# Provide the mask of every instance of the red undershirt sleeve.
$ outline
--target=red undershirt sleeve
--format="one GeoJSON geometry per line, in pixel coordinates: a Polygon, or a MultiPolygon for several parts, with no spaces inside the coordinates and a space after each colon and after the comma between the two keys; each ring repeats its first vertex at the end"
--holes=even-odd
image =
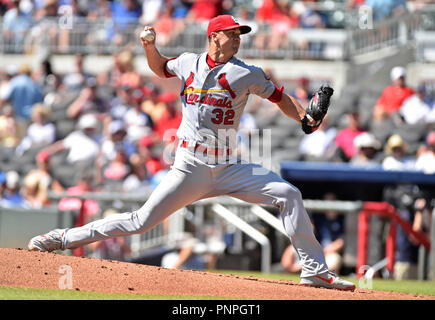
{"type": "Polygon", "coordinates": [[[166,78],[176,77],[175,76],[177,75],[172,74],[169,72],[168,71],[166,67],[168,62],[172,60],[177,59],[175,57],[173,58],[171,58],[166,61],[163,67],[163,71],[166,78]]]}
{"type": "Polygon", "coordinates": [[[283,92],[284,91],[284,87],[282,85],[279,89],[274,83],[275,88],[274,92],[272,94],[268,99],[270,101],[274,103],[281,101],[283,92]]]}

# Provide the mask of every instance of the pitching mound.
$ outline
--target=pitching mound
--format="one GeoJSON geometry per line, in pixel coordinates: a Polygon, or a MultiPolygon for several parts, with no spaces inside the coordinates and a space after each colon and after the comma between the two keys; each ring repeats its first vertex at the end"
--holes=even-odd
{"type": "Polygon", "coordinates": [[[65,267],[72,272],[72,289],[97,292],[143,294],[164,295],[208,296],[242,298],[265,299],[308,300],[319,299],[326,300],[370,300],[435,299],[434,297],[357,289],[355,292],[351,292],[303,287],[294,282],[277,280],[269,280],[232,275],[225,275],[199,271],[183,270],[173,270],[152,266],[88,258],[82,258],[52,253],[31,252],[23,249],[0,249],[0,286],[59,289],[59,279],[64,275],[60,273],[65,267]]]}

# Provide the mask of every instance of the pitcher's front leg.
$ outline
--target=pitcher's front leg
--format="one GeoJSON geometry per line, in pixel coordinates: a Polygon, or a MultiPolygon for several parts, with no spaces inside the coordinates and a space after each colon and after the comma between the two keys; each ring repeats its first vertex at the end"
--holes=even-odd
{"type": "Polygon", "coordinates": [[[142,207],[136,211],[123,213],[113,214],[103,219],[97,220],[80,227],[65,230],[63,238],[63,249],[72,249],[97,241],[113,237],[126,236],[146,232],[159,224],[174,212],[195,201],[200,199],[203,193],[207,191],[206,186],[198,182],[198,176],[190,172],[186,172],[176,169],[172,169],[163,179],[142,207]]]}

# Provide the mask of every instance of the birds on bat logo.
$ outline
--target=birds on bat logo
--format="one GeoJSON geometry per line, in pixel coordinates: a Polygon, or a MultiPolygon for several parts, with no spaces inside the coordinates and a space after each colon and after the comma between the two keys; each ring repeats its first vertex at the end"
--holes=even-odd
{"type": "Polygon", "coordinates": [[[182,93],[185,97],[185,102],[192,105],[199,102],[199,103],[228,108],[232,108],[232,101],[226,97],[224,98],[213,96],[213,92],[228,92],[233,100],[236,96],[235,89],[232,89],[226,77],[226,73],[221,73],[218,77],[218,81],[219,85],[223,88],[223,90],[217,89],[198,89],[191,86],[195,78],[195,75],[192,71],[189,76],[186,80],[184,84],[183,92],[182,93]],[[206,95],[201,97],[201,93],[206,93],[206,95]]]}

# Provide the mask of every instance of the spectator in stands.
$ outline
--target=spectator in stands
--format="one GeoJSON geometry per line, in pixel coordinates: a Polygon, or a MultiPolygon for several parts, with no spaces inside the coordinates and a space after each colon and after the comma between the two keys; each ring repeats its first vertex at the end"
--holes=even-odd
{"type": "Polygon", "coordinates": [[[76,54],[74,57],[74,71],[66,74],[63,78],[63,83],[67,89],[72,91],[76,90],[78,91],[84,88],[88,79],[94,77],[89,73],[84,70],[84,62],[85,56],[82,54],[76,54]]]}
{"type": "Polygon", "coordinates": [[[160,155],[158,155],[154,152],[155,144],[149,136],[143,136],[138,142],[138,151],[139,159],[138,163],[145,164],[148,176],[150,177],[156,174],[161,170],[165,168],[163,161],[160,155]]]}
{"type": "Polygon", "coordinates": [[[23,200],[29,208],[39,209],[43,207],[44,205],[43,199],[39,197],[38,182],[38,181],[35,176],[31,175],[30,176],[26,176],[23,180],[23,184],[21,192],[23,199],[23,200]]]}
{"type": "Polygon", "coordinates": [[[160,117],[152,121],[155,123],[155,130],[159,139],[162,140],[166,131],[172,129],[177,130],[181,122],[182,118],[181,110],[179,108],[178,99],[177,94],[172,92],[168,92],[160,95],[158,99],[162,105],[163,105],[164,109],[160,117]]]}
{"type": "Polygon", "coordinates": [[[357,153],[351,158],[350,163],[354,165],[365,166],[375,166],[380,165],[381,161],[381,155],[377,152],[381,147],[380,143],[374,136],[374,135],[368,132],[364,132],[358,136],[354,140],[354,144],[357,149],[357,153]]]}
{"type": "Polygon", "coordinates": [[[275,0],[263,0],[260,5],[255,12],[254,21],[258,22],[258,29],[254,36],[253,44],[255,48],[262,50],[268,49],[268,42],[269,38],[272,34],[271,29],[271,24],[274,18],[279,12],[277,4],[275,0]]]}
{"type": "Polygon", "coordinates": [[[291,93],[303,106],[307,106],[309,102],[314,95],[314,93],[310,86],[310,80],[306,77],[302,76],[297,80],[297,84],[295,88],[291,93]]]}
{"type": "Polygon", "coordinates": [[[386,1],[384,0],[365,0],[365,5],[366,5],[372,8],[373,15],[373,19],[376,21],[382,20],[394,16],[398,16],[403,13],[407,10],[406,0],[390,0],[386,1]]]}
{"type": "Polygon", "coordinates": [[[303,8],[298,8],[299,16],[299,24],[301,28],[310,29],[318,29],[325,28],[326,22],[325,24],[325,19],[315,8],[312,2],[305,2],[298,5],[303,5],[303,8]]]}
{"type": "Polygon", "coordinates": [[[194,3],[190,0],[172,0],[171,3],[172,7],[174,8],[173,13],[173,17],[176,19],[181,19],[185,18],[188,14],[193,4],[194,3]]]}
{"type": "Polygon", "coordinates": [[[390,76],[392,84],[386,87],[383,91],[380,97],[377,101],[374,107],[373,112],[373,119],[375,123],[379,123],[385,120],[390,119],[392,115],[398,112],[401,107],[403,102],[408,98],[414,94],[414,90],[406,85],[406,69],[400,66],[395,66],[391,71],[390,76]]]}
{"type": "Polygon", "coordinates": [[[142,14],[140,18],[140,23],[143,25],[154,25],[154,24],[158,19],[160,13],[163,9],[168,7],[168,3],[166,5],[164,0],[143,0],[142,3],[142,14]]]}
{"type": "Polygon", "coordinates": [[[157,34],[159,35],[156,40],[156,43],[161,46],[165,46],[175,39],[177,39],[182,32],[183,32],[185,28],[185,24],[183,20],[173,18],[173,8],[170,6],[166,6],[162,11],[159,16],[158,20],[154,23],[154,27],[157,34]]]}
{"type": "Polygon", "coordinates": [[[430,106],[425,102],[427,94],[424,85],[420,85],[417,90],[416,93],[404,100],[398,112],[401,117],[405,123],[413,125],[419,122],[423,123],[426,119],[427,115],[431,110],[430,106]]]}
{"type": "MultiPolygon", "coordinates": [[[[422,231],[421,219],[419,222],[420,217],[416,210],[421,200],[417,200],[420,196],[421,191],[417,185],[403,184],[399,184],[390,186],[384,189],[384,197],[385,201],[393,205],[396,210],[398,215],[404,220],[412,225],[412,229],[417,232],[422,231]]],[[[414,237],[406,233],[403,228],[399,226],[397,229],[396,240],[396,246],[394,272],[393,275],[395,280],[413,279],[417,279],[418,248],[419,250],[418,241],[414,237]]],[[[377,238],[378,239],[377,243],[383,243],[382,230],[377,238]]],[[[386,226],[387,222],[386,219],[383,219],[382,223],[386,226]]],[[[379,247],[378,251],[382,252],[379,247]]],[[[378,259],[382,258],[380,255],[378,259]]]]}
{"type": "MultiPolygon", "coordinates": [[[[75,211],[77,212],[83,209],[83,213],[85,217],[85,221],[89,221],[93,218],[99,213],[100,209],[98,202],[92,199],[81,200],[77,198],[63,198],[59,201],[58,206],[59,210],[64,211],[75,211]]],[[[89,192],[95,192],[97,191],[94,186],[94,176],[87,170],[81,170],[80,175],[75,185],[66,189],[66,194],[73,196],[77,196],[82,195],[89,192]]]]}
{"type": "Polygon", "coordinates": [[[122,148],[126,153],[129,158],[131,156],[137,152],[136,146],[130,142],[125,138],[127,133],[124,125],[121,120],[113,120],[108,126],[100,142],[100,150],[99,155],[97,161],[98,166],[101,167],[106,164],[110,161],[114,160],[116,153],[117,148],[122,148]]]}
{"type": "Polygon", "coordinates": [[[112,120],[117,120],[124,121],[123,118],[133,102],[133,97],[131,93],[132,89],[128,86],[124,86],[116,88],[116,93],[110,103],[109,115],[112,120]]]}
{"type": "MultiPolygon", "coordinates": [[[[312,215],[313,224],[316,237],[324,249],[325,259],[329,269],[339,274],[342,263],[342,254],[344,247],[344,216],[333,210],[328,210],[324,213],[316,213],[312,215]]],[[[324,196],[324,200],[330,201],[337,200],[335,193],[326,193],[324,196]]]]}
{"type": "Polygon", "coordinates": [[[134,90],[136,89],[140,89],[141,85],[141,77],[137,70],[136,70],[134,66],[133,59],[134,58],[133,53],[129,50],[125,50],[119,54],[119,61],[122,66],[122,70],[117,83],[116,82],[116,86],[120,87],[124,86],[128,86],[134,90]]]}
{"type": "Polygon", "coordinates": [[[121,87],[121,81],[120,79],[123,73],[127,72],[127,66],[125,63],[125,59],[123,56],[122,52],[117,52],[112,55],[113,63],[113,65],[109,67],[107,71],[102,73],[103,74],[99,77],[103,79],[102,82],[105,83],[113,88],[118,89],[121,87]]]}
{"type": "Polygon", "coordinates": [[[124,86],[123,89],[125,91],[126,95],[130,97],[128,103],[128,108],[123,117],[123,120],[126,127],[127,133],[127,138],[133,143],[137,142],[142,136],[146,136],[151,135],[154,128],[154,124],[149,114],[148,114],[141,109],[140,101],[134,99],[133,90],[128,86],[124,86]]]}
{"type": "MultiPolygon", "coordinates": [[[[127,238],[123,237],[117,237],[108,239],[99,241],[89,244],[87,248],[90,250],[89,256],[94,258],[101,259],[121,261],[126,261],[127,258],[131,251],[130,245],[128,243],[127,238]]],[[[103,213],[103,217],[105,218],[112,214],[117,213],[117,211],[113,209],[108,209],[103,213]]]]}
{"type": "Polygon", "coordinates": [[[17,121],[14,114],[14,111],[11,105],[7,104],[8,105],[3,106],[2,112],[0,116],[0,161],[8,161],[12,158],[16,148],[20,141],[21,137],[18,126],[17,121]]]}
{"type": "MultiPolygon", "coordinates": [[[[306,29],[322,29],[326,27],[326,18],[320,13],[316,10],[312,2],[298,2],[297,6],[294,10],[298,13],[299,21],[299,27],[306,29]]],[[[312,41],[295,39],[296,44],[299,49],[303,51],[305,56],[308,57],[318,58],[322,56],[324,45],[324,43],[312,41]]]]}
{"type": "Polygon", "coordinates": [[[97,94],[97,90],[98,86],[95,78],[87,78],[85,86],[81,91],[79,97],[68,107],[67,111],[67,115],[69,118],[76,119],[86,114],[93,114],[100,120],[104,119],[109,108],[109,102],[102,98],[97,94]]]}
{"type": "Polygon", "coordinates": [[[26,174],[24,178],[24,184],[28,189],[24,191],[26,195],[32,194],[32,203],[38,206],[47,206],[52,203],[48,197],[48,193],[50,190],[57,193],[60,193],[64,191],[64,189],[60,182],[52,175],[50,163],[50,158],[47,152],[42,151],[37,154],[36,159],[37,168],[33,169],[26,174]]]}
{"type": "Polygon", "coordinates": [[[256,17],[260,22],[262,24],[261,31],[256,35],[254,43],[258,49],[268,49],[273,51],[278,49],[288,47],[288,33],[291,28],[297,28],[299,25],[299,19],[292,7],[292,2],[285,0],[272,1],[268,0],[262,2],[261,6],[256,10],[256,17]]]}
{"type": "Polygon", "coordinates": [[[347,126],[344,128],[338,131],[337,135],[334,141],[336,148],[336,154],[335,159],[346,162],[351,161],[349,160],[356,155],[357,149],[354,143],[355,138],[367,130],[362,128],[360,121],[360,115],[358,111],[354,110],[348,110],[347,113],[347,126]]]}
{"type": "Polygon", "coordinates": [[[92,45],[96,47],[99,52],[105,52],[107,44],[110,43],[110,40],[113,36],[113,30],[111,26],[106,22],[109,22],[111,18],[112,14],[110,5],[113,2],[104,0],[90,1],[92,2],[87,1],[88,5],[88,13],[86,17],[88,24],[88,33],[87,33],[84,41],[86,45],[92,45]]]}
{"type": "Polygon", "coordinates": [[[124,180],[126,179],[131,172],[131,166],[128,160],[126,152],[121,145],[117,145],[115,149],[115,157],[106,164],[96,170],[96,181],[97,185],[101,186],[103,191],[121,192],[124,180]]]}
{"type": "Polygon", "coordinates": [[[6,176],[5,171],[4,173],[1,169],[0,171],[0,204],[1,202],[3,197],[3,193],[5,188],[6,176]]]}
{"type": "Polygon", "coordinates": [[[45,16],[56,16],[58,7],[58,1],[48,0],[41,0],[39,1],[35,1],[35,5],[36,5],[35,9],[36,11],[34,17],[38,19],[45,16]]]}
{"type": "Polygon", "coordinates": [[[309,135],[304,136],[300,143],[299,148],[299,152],[303,160],[308,161],[329,161],[333,157],[334,153],[334,140],[337,134],[336,128],[328,126],[328,120],[326,115],[317,131],[309,135]]]}
{"type": "Polygon", "coordinates": [[[146,90],[146,94],[143,101],[141,105],[142,110],[148,114],[149,114],[153,122],[154,123],[158,122],[166,110],[166,105],[160,99],[161,94],[160,90],[156,85],[152,84],[148,84],[145,88],[146,90]]]}
{"type": "Polygon", "coordinates": [[[0,101],[5,99],[6,93],[8,92],[11,79],[16,76],[18,71],[17,67],[15,65],[11,64],[12,65],[7,66],[5,72],[0,71],[0,76],[1,74],[0,81],[0,101]]]}
{"type": "Polygon", "coordinates": [[[15,170],[6,172],[5,182],[2,199],[0,201],[0,207],[7,207],[5,208],[18,207],[27,208],[28,206],[20,193],[20,179],[19,175],[15,170]]]}
{"type": "Polygon", "coordinates": [[[111,11],[110,4],[108,1],[104,0],[97,0],[95,1],[89,2],[89,8],[87,16],[88,21],[93,22],[93,21],[97,21],[101,19],[109,19],[112,15],[111,11]]]}
{"type": "MultiPolygon", "coordinates": [[[[207,242],[203,242],[199,239],[194,237],[191,233],[185,233],[185,238],[177,242],[175,251],[169,252],[162,257],[161,266],[165,268],[174,269],[189,269],[193,270],[216,269],[216,263],[219,257],[225,251],[225,244],[215,236],[209,237],[207,242]]],[[[167,218],[163,223],[169,222],[167,218]]]]}
{"type": "Polygon", "coordinates": [[[142,8],[137,0],[121,0],[119,1],[112,1],[111,6],[112,16],[114,27],[108,31],[112,34],[111,40],[114,45],[126,45],[134,39],[129,39],[129,34],[136,26],[142,14],[142,8]]]}
{"type": "Polygon", "coordinates": [[[193,4],[187,15],[186,19],[201,22],[207,22],[214,17],[218,15],[223,14],[222,0],[192,0],[193,4]]]}
{"type": "Polygon", "coordinates": [[[26,40],[25,45],[25,52],[29,54],[36,52],[40,53],[47,52],[47,49],[53,47],[57,47],[59,43],[58,40],[61,38],[59,32],[63,30],[59,28],[58,13],[58,0],[46,0],[42,2],[43,6],[39,9],[38,7],[34,17],[34,22],[30,31],[29,36],[26,40]]]}
{"type": "Polygon", "coordinates": [[[18,155],[21,155],[30,149],[41,148],[46,146],[55,142],[56,136],[56,128],[54,124],[49,121],[50,111],[48,107],[43,104],[36,104],[33,108],[31,117],[32,121],[30,125],[28,126],[26,135],[21,141],[16,151],[18,155]]]}
{"type": "Polygon", "coordinates": [[[77,130],[70,133],[63,139],[57,141],[43,149],[51,156],[61,151],[66,150],[68,151],[66,158],[61,160],[61,161],[65,160],[67,164],[71,165],[71,171],[75,174],[81,174],[81,171],[85,168],[89,168],[94,163],[99,151],[99,145],[96,140],[97,136],[98,125],[97,118],[91,114],[86,114],[79,119],[77,126],[77,130]]]}
{"type": "Polygon", "coordinates": [[[361,6],[365,5],[365,1],[367,0],[348,0],[346,5],[349,10],[356,9],[357,9],[361,6]]]}
{"type": "Polygon", "coordinates": [[[0,107],[9,101],[15,110],[15,114],[22,127],[26,127],[30,118],[33,105],[43,101],[43,97],[41,89],[30,76],[31,72],[29,65],[25,64],[22,64],[19,70],[19,75],[15,76],[10,82],[8,90],[3,98],[4,100],[0,101],[0,107]]]}
{"type": "Polygon", "coordinates": [[[136,192],[149,195],[151,193],[152,189],[150,181],[152,175],[148,173],[146,162],[142,161],[142,157],[137,153],[132,155],[129,159],[132,167],[131,173],[126,178],[123,183],[122,188],[123,192],[131,193],[132,192],[136,192]]]}
{"type": "Polygon", "coordinates": [[[428,129],[435,129],[435,102],[433,102],[430,104],[431,108],[427,114],[426,114],[424,119],[428,127],[428,129]]]}
{"type": "Polygon", "coordinates": [[[35,81],[41,88],[43,93],[44,99],[45,99],[46,94],[50,93],[56,90],[56,82],[58,79],[58,75],[54,73],[50,59],[50,56],[44,57],[39,65],[32,74],[32,77],[35,81]]]}
{"type": "Polygon", "coordinates": [[[426,145],[418,151],[415,166],[416,169],[422,171],[427,174],[435,174],[435,130],[428,133],[426,140],[426,145]]]}
{"type": "Polygon", "coordinates": [[[172,269],[183,269],[198,270],[202,270],[206,269],[206,264],[201,255],[195,254],[195,246],[201,245],[200,240],[192,237],[179,242],[176,252],[172,251],[166,254],[162,257],[161,266],[165,268],[172,269]]]}
{"type": "Polygon", "coordinates": [[[414,170],[415,166],[415,158],[406,155],[407,149],[407,145],[400,135],[394,134],[388,138],[385,148],[385,154],[387,155],[383,161],[382,166],[384,170],[414,170]]]}
{"type": "Polygon", "coordinates": [[[8,10],[5,14],[3,18],[3,34],[4,43],[8,45],[6,48],[8,52],[20,52],[23,44],[28,31],[32,27],[31,15],[23,12],[20,6],[21,0],[12,0],[13,7],[8,10]]]}
{"type": "MultiPolygon", "coordinates": [[[[399,228],[396,238],[396,258],[393,275],[395,280],[414,280],[418,279],[418,252],[420,245],[418,241],[412,236],[407,235],[402,228],[399,228]]],[[[408,220],[412,225],[413,232],[425,232],[425,226],[423,218],[425,209],[429,211],[434,208],[432,208],[427,204],[427,200],[423,198],[418,198],[414,203],[413,214],[411,213],[408,220]]],[[[430,214],[428,214],[429,219],[429,226],[430,224],[430,214]]],[[[430,237],[430,233],[426,236],[430,237]]]]}

